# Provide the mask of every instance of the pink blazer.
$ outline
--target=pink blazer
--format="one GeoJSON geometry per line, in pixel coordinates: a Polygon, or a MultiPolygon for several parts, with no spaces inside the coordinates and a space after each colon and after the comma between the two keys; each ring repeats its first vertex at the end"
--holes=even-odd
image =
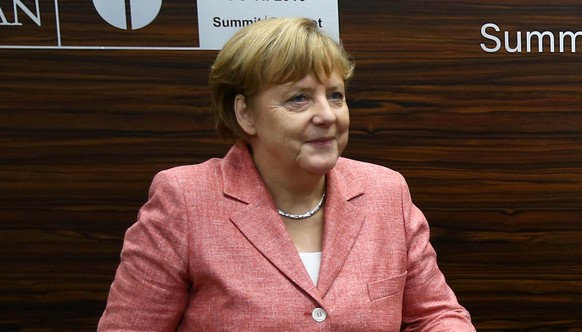
{"type": "Polygon", "coordinates": [[[159,173],[152,183],[149,200],[140,211],[137,222],[126,232],[120,265],[111,288],[106,309],[99,323],[98,331],[467,331],[474,331],[468,312],[460,306],[437,266],[435,253],[429,242],[429,227],[423,215],[412,203],[407,185],[400,174],[380,166],[341,158],[327,176],[327,191],[322,259],[318,285],[313,284],[278,214],[271,197],[259,176],[248,150],[243,145],[235,145],[224,159],[213,159],[198,165],[179,167],[159,173]]]}

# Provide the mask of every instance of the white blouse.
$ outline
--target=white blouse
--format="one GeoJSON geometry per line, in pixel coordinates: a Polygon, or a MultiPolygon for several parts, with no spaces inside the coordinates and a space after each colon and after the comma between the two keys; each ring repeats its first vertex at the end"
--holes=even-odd
{"type": "Polygon", "coordinates": [[[304,265],[308,273],[315,285],[317,285],[320,268],[321,262],[321,258],[322,252],[300,252],[299,254],[304,265]]]}

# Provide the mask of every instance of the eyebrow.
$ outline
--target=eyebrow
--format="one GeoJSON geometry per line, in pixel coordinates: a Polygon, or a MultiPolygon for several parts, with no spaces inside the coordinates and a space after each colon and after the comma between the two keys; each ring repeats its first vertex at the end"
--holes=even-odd
{"type": "MultiPolygon", "coordinates": [[[[295,83],[290,83],[287,88],[294,89],[295,89],[303,91],[309,90],[313,90],[313,89],[310,85],[301,83],[299,82],[293,82],[295,83]]],[[[345,89],[345,82],[341,79],[336,85],[334,81],[333,83],[328,86],[329,85],[325,85],[326,90],[331,89],[345,89]]],[[[319,82],[319,84],[324,84],[320,82],[319,82]]]]}

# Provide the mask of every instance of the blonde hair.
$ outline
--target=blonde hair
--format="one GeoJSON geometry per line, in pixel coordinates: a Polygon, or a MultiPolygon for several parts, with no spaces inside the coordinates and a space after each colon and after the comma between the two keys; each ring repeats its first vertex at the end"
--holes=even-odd
{"type": "Polygon", "coordinates": [[[245,139],[246,135],[238,124],[234,110],[234,100],[237,94],[242,94],[247,97],[251,97],[263,89],[272,85],[298,81],[307,75],[312,73],[320,82],[324,75],[329,76],[336,70],[346,83],[352,76],[355,66],[341,45],[322,32],[314,21],[304,18],[278,18],[258,21],[238,31],[225,45],[218,55],[212,67],[209,78],[209,84],[211,92],[211,109],[215,116],[217,133],[225,140],[234,140],[245,139]]]}

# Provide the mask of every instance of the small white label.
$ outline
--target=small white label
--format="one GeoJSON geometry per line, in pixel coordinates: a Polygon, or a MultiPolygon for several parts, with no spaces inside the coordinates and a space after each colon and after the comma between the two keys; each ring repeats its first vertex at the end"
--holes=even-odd
{"type": "Polygon", "coordinates": [[[198,21],[200,49],[207,50],[219,50],[234,33],[243,27],[261,19],[280,17],[304,17],[313,19],[323,31],[335,40],[339,42],[339,21],[337,0],[197,0],[198,21]]]}

